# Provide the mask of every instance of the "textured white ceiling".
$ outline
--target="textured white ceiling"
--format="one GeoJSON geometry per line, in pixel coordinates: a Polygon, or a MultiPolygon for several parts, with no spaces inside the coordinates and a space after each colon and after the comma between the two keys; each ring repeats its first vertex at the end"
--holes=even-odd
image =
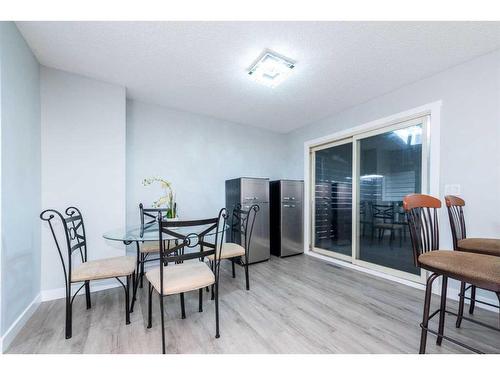
{"type": "Polygon", "coordinates": [[[18,27],[39,60],[41,64],[125,86],[130,98],[239,123],[257,126],[284,132],[315,122],[348,107],[355,105],[475,57],[500,48],[500,22],[203,22],[17,22],[18,27]],[[297,61],[292,77],[274,89],[262,86],[249,79],[245,71],[266,47],[297,61]]]}

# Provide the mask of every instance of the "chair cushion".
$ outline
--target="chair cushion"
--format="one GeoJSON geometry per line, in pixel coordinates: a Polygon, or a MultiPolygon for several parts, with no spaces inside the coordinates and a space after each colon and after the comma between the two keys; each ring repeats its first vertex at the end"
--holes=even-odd
{"type": "Polygon", "coordinates": [[[463,251],[483,254],[496,256],[500,256],[500,239],[476,238],[466,238],[458,241],[458,250],[463,251]]]}
{"type": "Polygon", "coordinates": [[[131,275],[135,270],[136,262],[136,258],[132,256],[121,256],[119,257],[108,258],[90,261],[81,264],[72,269],[71,280],[73,282],[92,280],[104,279],[125,276],[131,275]]]}
{"type": "MultiPolygon", "coordinates": [[[[181,293],[199,289],[211,285],[215,283],[215,277],[212,271],[206,263],[195,260],[177,264],[170,264],[163,268],[163,295],[168,295],[181,293]]],[[[155,289],[160,293],[160,269],[159,267],[146,272],[146,277],[155,289]]]]}
{"type": "Polygon", "coordinates": [[[500,257],[459,251],[436,250],[420,255],[418,260],[422,268],[462,281],[496,292],[500,292],[500,257]]]}
{"type": "Polygon", "coordinates": [[[143,253],[155,253],[160,251],[159,244],[159,242],[157,241],[147,241],[149,242],[145,242],[140,245],[140,252],[143,253]]]}
{"type": "MultiPolygon", "coordinates": [[[[242,256],[246,255],[245,254],[245,248],[238,244],[234,243],[223,243],[222,246],[222,250],[220,254],[220,258],[223,259],[227,259],[242,256]]],[[[214,259],[214,255],[210,255],[206,258],[212,260],[214,259]]]]}

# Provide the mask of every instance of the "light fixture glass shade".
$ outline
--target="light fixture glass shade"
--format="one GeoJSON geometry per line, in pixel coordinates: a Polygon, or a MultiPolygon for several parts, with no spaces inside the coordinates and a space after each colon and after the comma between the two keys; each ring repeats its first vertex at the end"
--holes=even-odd
{"type": "Polygon", "coordinates": [[[267,50],[261,56],[249,70],[248,73],[253,80],[266,86],[273,88],[283,82],[291,73],[294,66],[294,62],[275,53],[267,50]]]}

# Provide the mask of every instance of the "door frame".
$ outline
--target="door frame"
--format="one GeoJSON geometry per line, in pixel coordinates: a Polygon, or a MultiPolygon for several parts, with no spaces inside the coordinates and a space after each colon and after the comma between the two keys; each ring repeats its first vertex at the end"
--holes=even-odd
{"type": "MultiPolygon", "coordinates": [[[[313,246],[313,219],[314,201],[310,190],[314,184],[313,176],[314,149],[322,146],[329,147],[332,143],[353,138],[362,134],[390,127],[420,117],[429,116],[425,137],[427,148],[421,153],[427,157],[427,188],[421,192],[439,197],[440,138],[441,101],[436,101],[389,116],[372,121],[321,137],[304,142],[304,240],[304,252],[308,255],[314,255],[315,250],[313,246]]],[[[404,280],[423,282],[425,276],[424,272],[420,277],[414,278],[408,277],[408,273],[391,269],[386,267],[374,265],[371,269],[381,272],[381,275],[387,274],[392,277],[396,276],[404,280]]],[[[367,263],[372,267],[373,263],[362,262],[356,264],[365,267],[367,263]]],[[[325,256],[325,251],[315,251],[325,256]]],[[[352,264],[352,257],[347,257],[348,259],[352,264]]],[[[353,153],[356,148],[353,142],[353,153]]]]}

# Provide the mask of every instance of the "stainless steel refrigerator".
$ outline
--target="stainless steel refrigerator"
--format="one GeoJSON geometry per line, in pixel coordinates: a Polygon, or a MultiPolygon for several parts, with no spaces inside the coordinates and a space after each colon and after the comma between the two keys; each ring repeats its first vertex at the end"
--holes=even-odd
{"type": "Polygon", "coordinates": [[[300,254],[304,252],[303,217],[303,198],[304,192],[303,181],[299,180],[280,180],[270,182],[270,230],[271,234],[270,238],[271,250],[271,254],[281,257],[300,254]]]}
{"type": "MultiPolygon", "coordinates": [[[[242,209],[247,210],[254,204],[258,204],[260,209],[257,214],[251,239],[249,255],[249,264],[265,261],[270,258],[269,219],[269,179],[265,178],[254,178],[242,177],[225,181],[226,196],[226,207],[230,216],[233,208],[238,204],[241,204],[242,209]]],[[[244,243],[241,238],[232,238],[237,243],[244,243]]],[[[226,236],[226,241],[231,242],[229,230],[226,236]]]]}

